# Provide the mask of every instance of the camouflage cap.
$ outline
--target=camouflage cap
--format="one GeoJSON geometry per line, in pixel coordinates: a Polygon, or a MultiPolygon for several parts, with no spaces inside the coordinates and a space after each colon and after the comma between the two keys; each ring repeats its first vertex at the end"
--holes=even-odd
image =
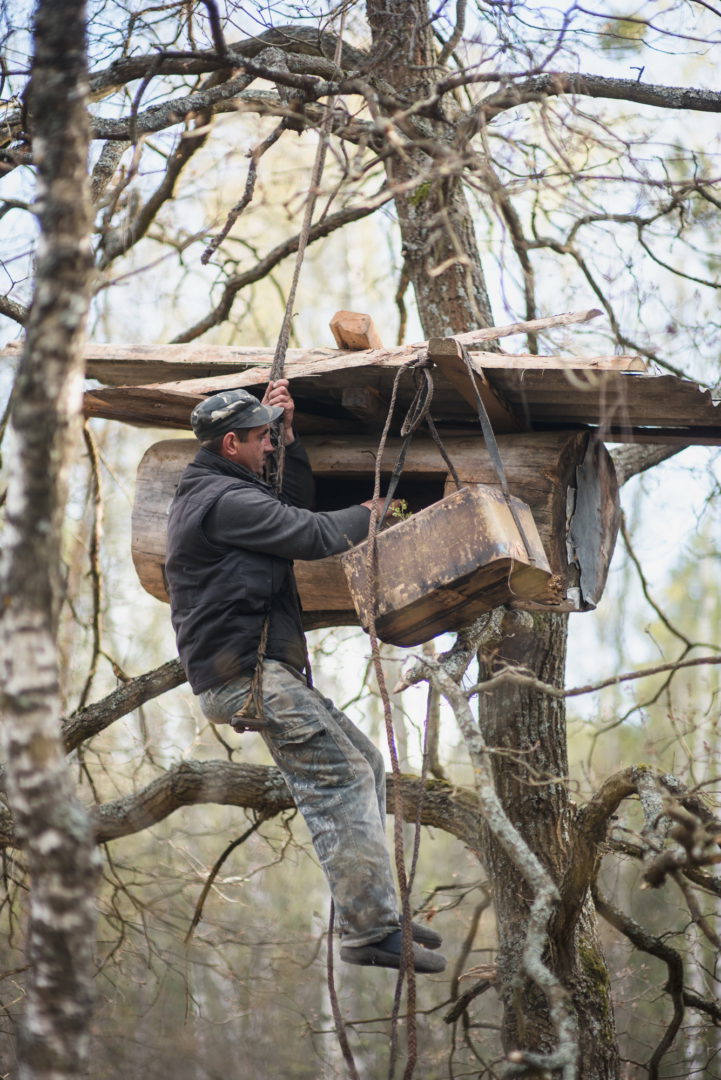
{"type": "Polygon", "coordinates": [[[221,392],[203,400],[193,410],[190,418],[193,431],[199,441],[203,442],[225,434],[233,430],[259,427],[277,420],[283,413],[283,407],[263,405],[257,398],[245,390],[239,389],[221,392]]]}

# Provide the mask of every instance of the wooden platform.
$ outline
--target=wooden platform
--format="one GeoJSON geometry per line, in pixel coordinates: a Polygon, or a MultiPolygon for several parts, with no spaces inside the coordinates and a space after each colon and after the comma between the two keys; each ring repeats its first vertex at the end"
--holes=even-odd
{"type": "MultiPolygon", "coordinates": [[[[639,369],[638,357],[540,357],[471,351],[472,364],[528,429],[568,427],[574,425],[594,427],[604,440],[665,442],[678,445],[721,445],[721,412],[711,393],[692,382],[669,375],[653,375],[639,369]]],[[[296,403],[297,427],[301,434],[380,430],[397,368],[408,363],[409,358],[423,355],[425,345],[407,349],[362,351],[312,350],[289,356],[286,371],[296,403]],[[378,408],[366,414],[349,404],[352,391],[369,391],[378,408]]],[[[240,386],[262,395],[270,373],[270,357],[259,350],[234,350],[232,359],[215,361],[211,375],[130,386],[93,388],[85,394],[85,414],[141,425],[188,429],[190,411],[205,395],[240,386]]],[[[469,429],[478,423],[473,409],[445,374],[436,368],[432,415],[441,428],[469,429]]],[[[414,395],[411,375],[400,384],[398,399],[398,424],[414,395]]],[[[185,360],[182,370],[193,375],[198,371],[197,360],[185,360]]],[[[88,372],[108,376],[107,367],[96,368],[91,361],[88,372]]],[[[178,376],[178,361],[172,361],[172,374],[178,376]]],[[[156,348],[175,349],[188,347],[168,346],[156,348]]],[[[158,374],[155,360],[151,368],[158,374]]]]}

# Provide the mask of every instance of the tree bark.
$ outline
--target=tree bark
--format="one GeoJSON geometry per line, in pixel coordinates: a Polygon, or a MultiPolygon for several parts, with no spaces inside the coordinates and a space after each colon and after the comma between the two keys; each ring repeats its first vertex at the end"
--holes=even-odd
{"type": "MultiPolygon", "coordinates": [[[[496,791],[509,817],[560,889],[574,842],[574,822],[566,780],[568,773],[565,701],[507,683],[479,695],[479,720],[487,742],[499,752],[491,758],[496,791]]],[[[482,857],[494,886],[499,938],[499,987],[504,1006],[503,1048],[551,1051],[554,1037],[544,1000],[528,981],[519,993],[517,983],[519,949],[522,943],[533,897],[520,886],[518,871],[485,829],[482,857]]],[[[566,928],[565,940],[550,938],[550,964],[571,993],[578,1018],[580,1038],[579,1075],[594,1080],[613,1080],[618,1074],[619,1065],[608,973],[599,950],[593,910],[586,902],[575,925],[566,928]]],[[[481,662],[482,679],[501,666],[523,666],[546,684],[564,686],[568,616],[536,614],[529,629],[520,628],[502,642],[491,662],[481,662]]]]}
{"type": "Polygon", "coordinates": [[[68,461],[79,427],[84,336],[92,266],[86,173],[88,138],[86,107],[85,7],[82,0],[39,0],[35,23],[35,50],[29,106],[34,152],[39,167],[38,202],[41,232],[36,285],[13,403],[10,426],[14,457],[8,486],[2,574],[2,645],[4,728],[8,791],[19,837],[27,854],[31,882],[28,931],[29,975],[27,1002],[21,1039],[19,1077],[36,1080],[77,1077],[84,1068],[91,1007],[95,918],[94,887],[98,867],[91,821],[75,795],[60,734],[60,698],[56,640],[61,588],[61,531],[68,461]]]}
{"type": "MultiPolygon", "coordinates": [[[[461,178],[451,170],[445,176],[438,160],[419,147],[387,159],[387,173],[399,219],[406,272],[413,287],[424,330],[428,337],[440,337],[494,324],[472,220],[461,178]]],[[[373,35],[376,72],[398,91],[399,99],[408,107],[431,91],[437,69],[432,23],[426,0],[368,0],[367,11],[373,35]]],[[[438,148],[449,143],[454,129],[440,110],[436,122],[430,122],[430,131],[438,148]]]]}
{"type": "MultiPolygon", "coordinates": [[[[431,160],[420,147],[411,154],[397,155],[387,163],[388,177],[394,189],[407,270],[413,285],[423,328],[428,337],[460,333],[493,322],[471,218],[459,178],[434,178],[431,160]]],[[[502,686],[483,697],[479,709],[481,731],[488,746],[505,752],[491,755],[498,798],[513,826],[559,886],[572,840],[567,782],[567,758],[564,702],[534,691],[502,686]]],[[[498,990],[504,1006],[503,1039],[506,1052],[523,1049],[546,1055],[555,1049],[558,1035],[551,1020],[550,1000],[521,973],[532,896],[517,867],[483,827],[478,846],[494,886],[500,948],[498,990]]],[[[608,974],[596,940],[595,917],[587,904],[563,950],[550,939],[547,961],[571,995],[580,1034],[578,1074],[586,1080],[615,1080],[619,1064],[608,974]]],[[[380,73],[408,103],[428,90],[435,62],[428,5],[422,0],[368,0],[367,9],[380,73]]],[[[563,686],[568,615],[534,614],[531,627],[503,640],[495,653],[499,661],[522,665],[543,681],[563,686]]],[[[452,126],[439,114],[435,133],[439,141],[452,137],[452,126]]]]}

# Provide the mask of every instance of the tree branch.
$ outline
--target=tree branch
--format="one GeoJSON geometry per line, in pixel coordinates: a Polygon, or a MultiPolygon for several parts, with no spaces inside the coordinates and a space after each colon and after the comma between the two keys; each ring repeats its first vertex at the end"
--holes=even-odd
{"type": "Polygon", "coordinates": [[[648,1073],[650,1080],[658,1080],[660,1063],[675,1039],[684,1017],[684,1000],[683,983],[684,973],[683,962],[680,954],[661,939],[648,933],[632,918],[610,904],[600,893],[594,882],[593,889],[593,898],[597,910],[602,917],[627,938],[636,948],[660,959],[667,965],[668,974],[667,991],[670,995],[673,1003],[673,1015],[663,1036],[648,1063],[648,1073]]]}
{"type": "Polygon", "coordinates": [[[539,75],[500,90],[483,99],[470,115],[481,123],[486,123],[500,113],[530,102],[542,101],[551,96],[574,95],[617,100],[660,108],[709,112],[721,112],[721,92],[709,90],[647,84],[633,80],[591,75],[559,72],[539,75]]]}
{"type": "Polygon", "coordinates": [[[28,308],[22,305],[6,296],[0,296],[0,313],[25,327],[28,315],[28,308]]]}
{"type": "Polygon", "coordinates": [[[667,445],[645,444],[630,444],[614,448],[610,452],[614,464],[619,485],[622,485],[635,476],[671,457],[680,452],[683,447],[676,447],[667,445]]]}
{"type": "Polygon", "coordinates": [[[471,687],[467,694],[471,695],[486,691],[504,683],[515,683],[558,698],[565,698],[579,696],[628,681],[632,681],[662,673],[706,664],[713,665],[721,664],[721,655],[673,662],[615,676],[590,684],[568,690],[545,683],[515,668],[505,668],[484,681],[471,687]]]}
{"type": "MultiPolygon", "coordinates": [[[[243,288],[261,279],[270,273],[278,263],[298,250],[299,235],[295,235],[277,246],[248,271],[230,278],[224,287],[220,301],[205,317],[171,340],[173,344],[186,343],[194,340],[228,317],[237,293],[243,288]]],[[[393,197],[392,193],[382,190],[378,195],[361,206],[345,209],[324,218],[312,227],[308,239],[309,244],[328,235],[345,224],[362,219],[372,213],[393,197]]]]}
{"type": "MultiPolygon", "coordinates": [[[[313,73],[326,77],[337,77],[339,72],[333,61],[337,40],[334,34],[306,27],[287,25],[270,29],[246,40],[235,42],[229,45],[229,58],[240,68],[244,59],[255,57],[268,46],[276,46],[296,55],[317,58],[313,73]]],[[[131,82],[143,78],[157,63],[157,53],[124,59],[103,70],[92,73],[90,77],[91,98],[97,101],[131,82]]],[[[157,70],[160,75],[176,75],[187,76],[201,74],[227,67],[229,62],[212,49],[190,53],[164,54],[157,70]]],[[[361,69],[369,62],[368,54],[345,43],[342,47],[341,64],[345,70],[361,69]]]]}
{"type": "MultiPolygon", "coordinates": [[[[155,825],[183,807],[210,803],[235,806],[269,817],[293,808],[294,804],[280,772],[274,767],[219,761],[198,761],[190,760],[177,763],[140,791],[98,806],[92,810],[96,839],[98,844],[134,834],[155,825]]],[[[442,830],[456,837],[471,849],[476,850],[481,820],[480,806],[474,792],[446,782],[403,775],[400,780],[404,820],[413,823],[420,817],[421,824],[442,830]]],[[[0,843],[12,846],[16,840],[11,814],[0,810],[0,843]]],[[[389,814],[394,804],[392,774],[387,775],[389,814]]]]}
{"type": "Polygon", "coordinates": [[[116,720],[163,693],[184,683],[186,679],[180,660],[176,658],[124,684],[103,699],[73,714],[61,723],[66,752],[70,752],[87,740],[106,728],[116,720]]]}

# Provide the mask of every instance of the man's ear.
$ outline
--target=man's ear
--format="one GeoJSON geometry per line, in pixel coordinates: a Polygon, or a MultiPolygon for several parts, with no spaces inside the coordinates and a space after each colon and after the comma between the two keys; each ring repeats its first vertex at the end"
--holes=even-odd
{"type": "Polygon", "coordinates": [[[230,431],[223,436],[221,447],[222,456],[233,459],[237,448],[237,438],[234,432],[230,431]]]}

